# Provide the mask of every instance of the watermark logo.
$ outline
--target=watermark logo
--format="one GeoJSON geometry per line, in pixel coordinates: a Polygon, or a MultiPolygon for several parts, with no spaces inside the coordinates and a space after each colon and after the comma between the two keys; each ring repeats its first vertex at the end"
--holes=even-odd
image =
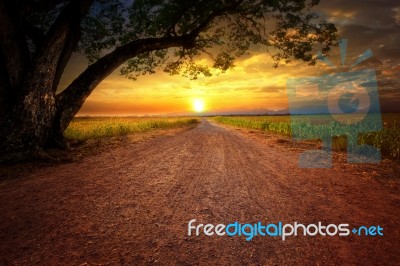
{"type": "MultiPolygon", "coordinates": [[[[309,150],[301,154],[299,158],[299,166],[303,168],[327,168],[332,167],[332,138],[338,136],[347,136],[347,161],[351,163],[378,163],[381,159],[380,151],[371,145],[359,144],[359,134],[381,131],[382,125],[377,84],[376,73],[374,69],[364,69],[354,71],[342,72],[315,77],[293,78],[287,80],[287,89],[291,119],[292,137],[296,140],[322,139],[323,148],[319,150],[309,150]]],[[[341,40],[339,44],[340,48],[342,66],[345,66],[347,40],[341,40]]],[[[356,66],[373,55],[370,49],[363,53],[350,68],[356,66]]],[[[329,59],[320,54],[318,57],[330,67],[336,67],[329,59]]]]}
{"type": "Polygon", "coordinates": [[[334,236],[349,236],[352,234],[358,236],[367,236],[372,237],[379,236],[383,236],[383,229],[380,225],[374,226],[365,226],[355,227],[351,229],[350,225],[346,223],[325,225],[321,222],[313,224],[304,224],[296,222],[292,223],[284,223],[281,221],[274,223],[259,222],[242,224],[237,221],[227,224],[216,224],[218,225],[210,224],[196,223],[196,219],[193,219],[188,222],[188,227],[187,232],[188,236],[198,236],[202,235],[209,236],[226,236],[235,237],[233,236],[244,237],[247,241],[251,241],[255,236],[268,237],[279,237],[284,242],[288,237],[301,236],[334,236]]]}

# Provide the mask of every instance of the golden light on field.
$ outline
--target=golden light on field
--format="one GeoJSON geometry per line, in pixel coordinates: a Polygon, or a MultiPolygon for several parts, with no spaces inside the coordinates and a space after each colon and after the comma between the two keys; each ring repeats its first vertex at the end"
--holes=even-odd
{"type": "Polygon", "coordinates": [[[205,105],[203,100],[201,99],[195,99],[193,102],[193,109],[194,111],[199,113],[204,111],[205,105]]]}

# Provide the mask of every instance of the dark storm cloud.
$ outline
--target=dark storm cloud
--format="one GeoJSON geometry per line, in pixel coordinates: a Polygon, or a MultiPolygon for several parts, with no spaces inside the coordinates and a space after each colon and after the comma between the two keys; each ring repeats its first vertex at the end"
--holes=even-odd
{"type": "Polygon", "coordinates": [[[319,9],[330,21],[334,22],[338,29],[341,37],[349,39],[349,46],[363,48],[370,47],[377,56],[394,57],[399,57],[398,41],[400,37],[400,3],[397,1],[389,1],[385,0],[375,1],[347,1],[343,0],[327,1],[321,1],[319,9]]]}
{"type": "Polygon", "coordinates": [[[399,2],[391,0],[375,0],[359,1],[337,0],[330,1],[328,0],[322,0],[319,6],[319,9],[330,15],[334,19],[342,15],[349,14],[353,14],[351,20],[353,24],[363,25],[367,25],[373,28],[384,28],[393,27],[398,25],[398,11],[395,10],[400,6],[399,2]]]}
{"type": "MultiPolygon", "coordinates": [[[[317,10],[329,21],[335,23],[340,37],[344,39],[348,39],[347,58],[347,63],[352,64],[357,56],[361,54],[368,49],[372,49],[373,57],[367,60],[352,70],[367,68],[372,68],[376,69],[379,89],[381,97],[381,104],[383,111],[394,110],[400,111],[399,102],[400,104],[400,74],[397,70],[400,63],[400,51],[399,47],[400,33],[400,2],[391,0],[381,0],[375,1],[371,0],[363,1],[333,0],[334,1],[322,0],[317,10]]],[[[338,57],[338,53],[333,53],[331,57],[338,57]]]]}

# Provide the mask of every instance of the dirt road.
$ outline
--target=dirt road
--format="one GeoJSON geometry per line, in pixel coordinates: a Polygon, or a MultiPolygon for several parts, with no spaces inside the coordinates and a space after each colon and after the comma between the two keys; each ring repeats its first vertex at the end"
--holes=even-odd
{"type": "Polygon", "coordinates": [[[400,265],[400,196],[398,184],[399,165],[387,161],[378,166],[346,164],[339,155],[333,169],[300,169],[296,163],[300,148],[274,136],[259,137],[256,133],[217,126],[205,120],[198,127],[173,135],[161,136],[142,143],[131,143],[75,162],[46,166],[34,171],[22,170],[16,179],[3,181],[0,185],[0,264],[41,265],[61,264],[66,265],[104,264],[117,265],[147,264],[170,265],[269,265],[284,264],[291,265],[371,264],[400,265]],[[187,236],[188,222],[195,218],[197,223],[226,224],[237,221],[244,223],[268,222],[337,224],[348,223],[351,227],[378,225],[384,228],[384,236],[358,236],[351,233],[348,237],[331,236],[305,236],[289,237],[283,242],[280,237],[256,236],[249,242],[244,237],[212,236],[187,236]]]}

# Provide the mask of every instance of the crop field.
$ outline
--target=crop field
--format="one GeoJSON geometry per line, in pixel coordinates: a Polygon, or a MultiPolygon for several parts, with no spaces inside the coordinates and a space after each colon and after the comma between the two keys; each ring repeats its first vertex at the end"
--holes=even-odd
{"type": "MultiPolygon", "coordinates": [[[[326,115],[311,115],[287,116],[223,116],[212,118],[217,122],[250,129],[254,129],[277,133],[295,138],[299,140],[316,140],[321,139],[321,136],[335,136],[333,142],[333,148],[337,150],[343,150],[347,149],[347,140],[346,135],[352,135],[353,132],[365,132],[358,134],[358,144],[366,144],[374,146],[381,150],[382,154],[388,157],[396,159],[400,159],[400,114],[382,114],[382,128],[377,127],[372,118],[371,124],[365,123],[358,123],[347,125],[340,124],[331,121],[330,116],[326,115]]],[[[343,119],[350,121],[357,118],[343,115],[343,119]]]]}
{"type": "Polygon", "coordinates": [[[108,137],[123,136],[131,134],[150,131],[150,130],[161,129],[177,128],[192,125],[199,122],[198,118],[188,117],[111,117],[77,117],[72,121],[64,133],[65,137],[69,139],[82,140],[94,139],[108,137]]]}

